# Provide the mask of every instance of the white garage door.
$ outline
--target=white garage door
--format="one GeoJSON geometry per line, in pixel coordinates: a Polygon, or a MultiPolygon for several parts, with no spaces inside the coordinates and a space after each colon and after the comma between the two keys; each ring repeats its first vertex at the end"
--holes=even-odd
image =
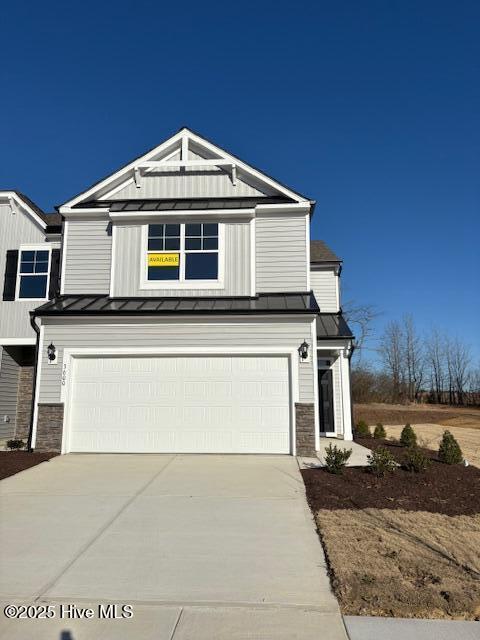
{"type": "Polygon", "coordinates": [[[67,450],[78,452],[290,453],[290,415],[288,358],[279,356],[251,357],[244,356],[220,357],[191,356],[179,357],[102,357],[73,359],[72,391],[68,414],[69,428],[67,450]]]}

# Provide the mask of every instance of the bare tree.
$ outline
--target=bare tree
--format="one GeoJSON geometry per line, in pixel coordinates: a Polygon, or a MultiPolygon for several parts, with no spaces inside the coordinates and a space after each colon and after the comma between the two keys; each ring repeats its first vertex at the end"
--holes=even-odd
{"type": "Polygon", "coordinates": [[[425,367],[423,341],[417,333],[412,315],[406,315],[404,318],[403,343],[403,359],[404,373],[407,390],[407,396],[410,401],[417,401],[423,384],[425,367]]]}
{"type": "Polygon", "coordinates": [[[432,398],[435,403],[442,403],[444,400],[444,389],[446,373],[445,372],[445,342],[437,328],[433,329],[426,341],[426,357],[430,373],[432,398]]]}
{"type": "Polygon", "coordinates": [[[366,348],[366,342],[373,332],[373,321],[379,314],[378,310],[373,305],[365,304],[358,304],[350,300],[345,303],[342,309],[344,315],[348,323],[356,336],[355,343],[355,366],[361,369],[361,363],[364,349],[366,348]]]}
{"type": "Polygon", "coordinates": [[[450,400],[451,404],[457,403],[461,405],[465,404],[465,394],[469,378],[469,368],[471,360],[469,347],[457,338],[448,341],[447,352],[447,364],[449,379],[450,400]]]}
{"type": "Polygon", "coordinates": [[[404,358],[403,347],[404,335],[400,324],[396,321],[392,321],[386,326],[380,341],[380,357],[383,363],[385,369],[391,378],[392,382],[392,401],[397,402],[401,400],[403,395],[404,375],[404,358]]]}

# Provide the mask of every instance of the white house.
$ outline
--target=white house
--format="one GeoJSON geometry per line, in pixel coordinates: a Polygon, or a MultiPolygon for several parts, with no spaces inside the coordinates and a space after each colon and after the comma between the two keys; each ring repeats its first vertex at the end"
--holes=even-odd
{"type": "Polygon", "coordinates": [[[25,198],[11,192],[0,194],[1,258],[6,258],[4,296],[1,309],[0,342],[3,348],[0,376],[0,418],[3,436],[26,436],[25,425],[16,430],[21,371],[30,366],[17,361],[17,388],[11,373],[12,347],[37,347],[38,359],[33,383],[34,397],[30,436],[32,448],[71,452],[157,452],[314,454],[322,436],[352,439],[349,364],[353,337],[341,314],[339,284],[341,262],[323,242],[310,240],[310,223],[315,203],[185,127],[172,137],[58,207],[62,225],[61,245],[58,216],[44,214],[25,198]],[[57,279],[55,249],[61,248],[61,266],[57,279]]]}

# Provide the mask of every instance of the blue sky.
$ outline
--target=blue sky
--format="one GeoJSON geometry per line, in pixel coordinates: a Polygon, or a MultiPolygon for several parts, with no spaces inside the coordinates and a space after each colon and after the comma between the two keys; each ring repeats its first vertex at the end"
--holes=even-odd
{"type": "Polygon", "coordinates": [[[2,96],[0,102],[0,188],[19,188],[47,211],[179,129],[185,124],[318,202],[312,236],[324,239],[344,258],[344,297],[375,304],[382,313],[376,323],[378,332],[390,320],[411,312],[421,331],[433,326],[448,329],[471,345],[475,358],[480,361],[479,169],[480,165],[480,3],[474,2],[387,1],[207,3],[87,2],[23,2],[4,6],[0,47],[2,96]]]}

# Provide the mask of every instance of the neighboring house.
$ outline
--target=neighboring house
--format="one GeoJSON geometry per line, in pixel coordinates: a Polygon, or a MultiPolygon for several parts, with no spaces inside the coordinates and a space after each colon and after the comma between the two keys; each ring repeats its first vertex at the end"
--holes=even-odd
{"type": "Polygon", "coordinates": [[[29,312],[56,294],[60,253],[61,216],[57,214],[45,214],[25,196],[15,191],[0,191],[0,273],[4,274],[3,290],[0,302],[0,440],[12,438],[27,438],[29,433],[32,403],[32,393],[36,335],[30,323],[29,312]]]}
{"type": "Polygon", "coordinates": [[[321,241],[310,242],[310,222],[315,203],[184,127],[174,136],[57,208],[63,221],[60,293],[34,311],[32,321],[39,329],[39,354],[35,390],[32,448],[74,452],[153,452],[315,454],[321,435],[352,439],[349,366],[353,337],[341,314],[339,296],[340,261],[321,241]]]}

